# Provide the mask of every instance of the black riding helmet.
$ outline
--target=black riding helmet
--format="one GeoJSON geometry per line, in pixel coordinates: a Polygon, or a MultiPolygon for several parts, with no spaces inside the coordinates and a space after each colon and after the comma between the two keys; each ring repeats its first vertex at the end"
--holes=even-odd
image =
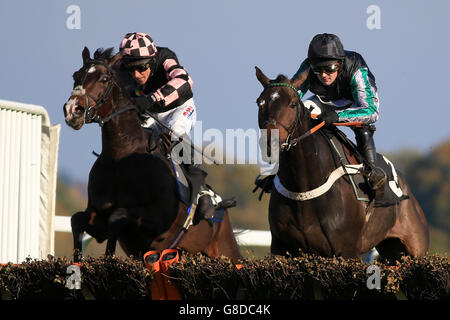
{"type": "Polygon", "coordinates": [[[321,34],[317,34],[311,41],[308,50],[308,59],[311,64],[318,65],[324,65],[328,64],[332,61],[340,61],[345,58],[345,54],[343,46],[338,36],[332,34],[325,33],[321,34]]]}

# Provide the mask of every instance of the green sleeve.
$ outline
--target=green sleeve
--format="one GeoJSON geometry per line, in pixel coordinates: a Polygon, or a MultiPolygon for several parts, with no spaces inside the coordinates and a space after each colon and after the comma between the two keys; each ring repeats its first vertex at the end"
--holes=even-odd
{"type": "Polygon", "coordinates": [[[379,101],[376,87],[370,82],[368,75],[368,70],[366,67],[362,67],[356,71],[351,80],[351,86],[353,99],[355,103],[352,107],[342,111],[339,111],[338,114],[340,121],[360,121],[366,123],[373,123],[379,118],[379,101]]]}

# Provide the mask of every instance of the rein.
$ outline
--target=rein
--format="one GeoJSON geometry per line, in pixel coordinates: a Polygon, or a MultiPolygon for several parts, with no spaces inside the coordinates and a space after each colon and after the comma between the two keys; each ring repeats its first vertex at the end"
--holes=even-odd
{"type": "Polygon", "coordinates": [[[138,111],[138,110],[134,105],[130,105],[130,106],[125,107],[113,113],[106,117],[102,118],[99,116],[96,117],[96,121],[100,126],[101,127],[108,121],[115,117],[116,116],[122,113],[130,110],[134,110],[138,111]]]}
{"type": "MultiPolygon", "coordinates": [[[[129,105],[118,110],[103,118],[97,114],[101,107],[109,100],[113,87],[115,86],[119,87],[114,80],[114,72],[108,64],[98,61],[93,60],[86,70],[81,82],[81,85],[75,87],[72,92],[72,96],[85,96],[86,103],[85,116],[85,122],[97,122],[102,128],[106,122],[107,122],[116,116],[122,113],[130,110],[134,110],[138,111],[137,107],[133,105],[129,105]],[[91,69],[97,65],[103,65],[108,71],[109,81],[108,86],[102,96],[98,99],[97,99],[83,88],[83,85],[91,69]],[[91,98],[96,104],[91,107],[90,103],[91,98]]],[[[196,211],[196,204],[192,204],[188,209],[182,225],[177,231],[174,238],[170,243],[168,249],[175,248],[181,241],[191,225],[196,211]]],[[[157,123],[173,133],[173,130],[168,127],[156,117],[151,114],[150,115],[157,123]]],[[[208,158],[216,164],[217,164],[214,159],[208,158]]],[[[194,150],[199,151],[195,147],[194,145],[194,150]]],[[[184,139],[180,139],[180,141],[184,141],[184,139]]],[[[177,174],[175,171],[175,177],[177,174]]],[[[191,144],[190,140],[188,143],[191,144]]]]}
{"type": "Polygon", "coordinates": [[[113,77],[114,73],[111,67],[107,64],[100,61],[96,61],[94,60],[89,66],[86,71],[85,75],[84,75],[80,85],[75,88],[72,92],[72,95],[77,96],[85,96],[85,123],[90,122],[97,122],[102,128],[104,124],[116,116],[124,112],[131,110],[135,110],[138,111],[136,107],[131,105],[121,109],[103,118],[97,114],[99,110],[109,99],[111,93],[114,86],[118,86],[113,77]],[[101,65],[105,67],[108,71],[109,78],[108,86],[105,91],[101,97],[97,99],[84,89],[83,85],[91,69],[97,65],[101,65]],[[95,105],[91,106],[90,103],[91,98],[95,103],[95,105]]]}
{"type": "MultiPolygon", "coordinates": [[[[282,123],[274,119],[271,121],[279,124],[287,131],[288,135],[285,141],[281,145],[281,151],[288,151],[302,140],[317,131],[325,125],[325,121],[323,121],[298,137],[293,139],[291,138],[297,129],[297,127],[300,123],[299,112],[299,108],[301,108],[301,103],[299,103],[296,109],[296,113],[294,122],[288,127],[282,123]]],[[[300,94],[296,88],[290,84],[286,83],[271,83],[266,86],[269,87],[287,87],[295,91],[299,97],[299,102],[301,102],[301,98],[300,94]]]]}
{"type": "MultiPolygon", "coordinates": [[[[295,132],[300,121],[299,116],[299,108],[301,108],[301,103],[299,103],[296,109],[296,113],[294,123],[289,127],[282,123],[274,119],[271,121],[281,125],[288,133],[286,140],[281,145],[281,151],[288,151],[302,140],[307,137],[316,132],[325,125],[325,121],[323,121],[318,124],[298,137],[293,139],[291,137],[295,132]]],[[[286,83],[271,83],[266,86],[269,87],[286,87],[290,88],[296,92],[299,97],[299,101],[301,102],[301,95],[295,87],[290,84],[286,83]]],[[[333,125],[338,126],[351,126],[360,127],[362,124],[362,122],[349,122],[345,123],[333,123],[333,125]]],[[[314,114],[310,114],[312,118],[317,118],[318,116],[314,114]]]]}
{"type": "MultiPolygon", "coordinates": [[[[278,175],[275,175],[274,180],[274,187],[280,194],[287,198],[297,201],[303,201],[319,197],[328,191],[332,186],[336,180],[345,175],[353,175],[358,173],[363,169],[363,164],[356,165],[343,165],[335,169],[328,177],[326,182],[317,188],[304,192],[292,192],[283,186],[278,175]]],[[[299,109],[303,105],[299,103],[296,109],[296,114],[294,122],[289,128],[285,125],[273,119],[272,122],[278,123],[288,132],[288,136],[285,142],[281,144],[281,151],[287,151],[292,147],[305,138],[316,132],[325,125],[325,121],[323,121],[298,137],[293,139],[291,137],[300,122],[299,115],[299,109]]],[[[301,96],[297,89],[292,85],[285,83],[272,83],[267,86],[270,87],[287,87],[295,90],[299,96],[299,100],[301,103],[301,96]]],[[[333,125],[340,126],[361,126],[362,122],[349,122],[345,123],[333,123],[333,125]]],[[[315,114],[311,114],[311,117],[317,119],[319,115],[315,114]]]]}

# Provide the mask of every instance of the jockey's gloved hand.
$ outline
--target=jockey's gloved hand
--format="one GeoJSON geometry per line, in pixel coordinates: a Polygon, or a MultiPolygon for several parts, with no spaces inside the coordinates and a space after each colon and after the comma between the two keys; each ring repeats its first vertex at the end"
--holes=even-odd
{"type": "Polygon", "coordinates": [[[320,119],[326,123],[326,125],[330,125],[339,121],[339,117],[335,111],[330,110],[330,111],[323,112],[320,116],[320,119]]]}
{"type": "Polygon", "coordinates": [[[132,98],[132,100],[135,105],[138,109],[141,114],[147,111],[152,112],[156,112],[158,104],[157,103],[153,96],[145,97],[147,96],[138,96],[140,97],[136,97],[132,98]]]}

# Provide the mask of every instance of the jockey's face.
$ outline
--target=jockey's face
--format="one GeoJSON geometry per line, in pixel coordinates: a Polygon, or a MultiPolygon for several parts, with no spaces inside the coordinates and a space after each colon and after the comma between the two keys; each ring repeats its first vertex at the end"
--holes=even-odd
{"type": "Polygon", "coordinates": [[[150,75],[152,69],[148,68],[144,71],[141,71],[137,69],[133,69],[131,72],[131,74],[134,79],[138,84],[142,85],[146,83],[150,75]]]}
{"type": "Polygon", "coordinates": [[[329,73],[324,70],[320,71],[322,72],[316,74],[319,80],[323,85],[328,86],[332,84],[336,79],[338,74],[338,71],[337,71],[330,73],[329,73]]]}
{"type": "Polygon", "coordinates": [[[332,61],[327,64],[317,66],[313,64],[311,66],[312,70],[316,75],[321,83],[326,86],[328,86],[332,84],[336,79],[338,75],[338,71],[340,67],[340,62],[336,61],[332,61]]]}

